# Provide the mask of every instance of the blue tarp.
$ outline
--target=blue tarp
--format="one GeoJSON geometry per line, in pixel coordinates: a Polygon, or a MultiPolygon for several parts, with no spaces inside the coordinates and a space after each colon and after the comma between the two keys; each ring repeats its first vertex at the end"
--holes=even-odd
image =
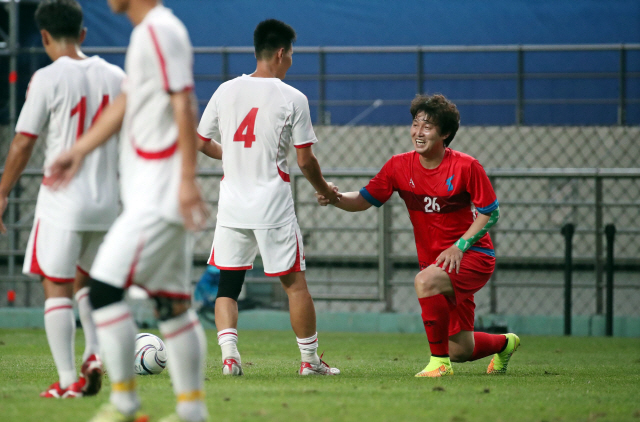
{"type": "MultiPolygon", "coordinates": [[[[640,0],[482,0],[406,0],[400,1],[364,0],[166,0],[165,4],[185,23],[195,46],[251,46],[254,26],[265,18],[278,18],[292,25],[298,33],[297,46],[352,46],[536,44],[640,43],[640,0]]],[[[524,97],[529,100],[570,99],[573,105],[529,104],[525,107],[525,124],[615,124],[617,115],[619,52],[526,53],[525,72],[610,72],[610,77],[595,77],[570,80],[559,78],[526,79],[524,86],[524,97]],[[579,104],[594,99],[601,104],[579,104]]],[[[441,92],[460,103],[463,124],[514,124],[516,107],[509,102],[516,99],[516,79],[447,80],[425,78],[424,91],[441,92]],[[492,100],[494,105],[474,105],[477,100],[492,100]]],[[[336,105],[327,107],[332,123],[348,123],[365,111],[376,100],[410,100],[417,92],[416,80],[374,81],[335,81],[327,81],[325,97],[329,100],[357,100],[363,103],[357,106],[336,105]]],[[[423,55],[425,74],[496,73],[515,73],[517,69],[516,53],[441,53],[423,55]]],[[[416,72],[417,54],[380,55],[368,54],[328,54],[326,60],[326,71],[330,74],[374,73],[381,74],[411,74],[416,72]]],[[[112,15],[105,0],[81,0],[89,30],[86,46],[126,46],[132,28],[126,17],[112,15]]],[[[407,104],[383,105],[359,121],[366,124],[407,124],[409,116],[407,104]]],[[[625,95],[632,100],[627,109],[628,123],[640,125],[640,77],[628,79],[625,95]]],[[[318,74],[318,56],[309,54],[296,54],[290,75],[318,74]]],[[[220,57],[198,55],[194,70],[198,75],[222,73],[220,57]]],[[[303,91],[311,101],[314,118],[318,120],[317,102],[320,90],[317,81],[291,80],[291,84],[303,91]]],[[[233,75],[253,72],[255,63],[251,54],[230,57],[229,72],[233,75]]],[[[220,82],[198,80],[195,93],[205,103],[220,82]]],[[[640,50],[627,54],[627,72],[640,72],[640,50]]],[[[107,56],[106,58],[122,65],[123,57],[107,56]]]]}

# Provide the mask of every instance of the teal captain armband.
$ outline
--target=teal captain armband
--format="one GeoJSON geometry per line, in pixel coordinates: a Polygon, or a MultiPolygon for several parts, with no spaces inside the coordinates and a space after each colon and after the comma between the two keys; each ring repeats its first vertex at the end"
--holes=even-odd
{"type": "Polygon", "coordinates": [[[483,228],[477,233],[468,240],[461,238],[457,241],[453,244],[463,252],[465,252],[475,243],[483,236],[487,233],[490,228],[498,221],[500,215],[499,207],[491,212],[489,220],[483,228]]]}

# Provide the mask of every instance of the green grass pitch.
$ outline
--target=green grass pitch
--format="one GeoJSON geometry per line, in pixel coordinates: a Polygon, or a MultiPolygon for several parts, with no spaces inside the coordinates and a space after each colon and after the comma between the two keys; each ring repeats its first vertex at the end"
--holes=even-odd
{"type": "MultiPolygon", "coordinates": [[[[208,331],[209,350],[205,385],[211,421],[347,421],[364,422],[441,421],[454,422],[477,421],[640,421],[640,339],[598,338],[522,337],[522,345],[511,361],[508,374],[504,376],[488,376],[484,374],[490,358],[463,364],[454,364],[455,376],[447,379],[413,378],[429,361],[425,335],[320,333],[320,350],[326,351],[324,359],[342,370],[342,374],[334,377],[298,377],[299,355],[293,332],[259,331],[241,331],[239,346],[243,357],[244,377],[222,377],[219,352],[214,331],[208,331]]],[[[107,375],[103,389],[97,397],[71,400],[41,399],[37,394],[57,378],[43,330],[0,330],[0,420],[4,422],[26,422],[87,421],[101,403],[107,401],[110,388],[107,375]]],[[[137,377],[144,410],[155,421],[174,410],[174,400],[167,371],[157,376],[137,377]]],[[[78,366],[83,345],[82,332],[78,331],[76,343],[78,366]]]]}

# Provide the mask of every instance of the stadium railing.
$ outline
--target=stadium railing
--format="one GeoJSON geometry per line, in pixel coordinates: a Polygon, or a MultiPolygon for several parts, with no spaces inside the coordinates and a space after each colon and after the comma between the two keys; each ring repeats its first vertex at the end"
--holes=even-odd
{"type": "MultiPolygon", "coordinates": [[[[295,67],[288,75],[287,80],[293,83],[317,82],[311,93],[305,90],[316,113],[316,124],[329,124],[332,119],[329,109],[333,108],[348,116],[346,121],[337,123],[344,124],[360,118],[379,107],[408,106],[410,99],[405,96],[406,89],[399,89],[404,94],[371,99],[356,95],[352,98],[338,98],[330,90],[336,91],[335,83],[376,81],[385,82],[415,82],[415,92],[433,91],[441,82],[483,81],[488,84],[497,81],[509,81],[509,85],[496,90],[504,93],[499,94],[476,87],[465,91],[468,96],[450,95],[458,106],[512,107],[512,118],[499,120],[498,124],[531,124],[529,116],[541,107],[573,106],[576,111],[585,106],[609,106],[617,108],[615,120],[605,124],[638,124],[638,120],[629,121],[630,106],[634,114],[640,104],[635,87],[640,74],[636,69],[637,55],[640,50],[640,44],[623,44],[502,45],[462,46],[296,46],[295,53],[317,58],[317,72],[296,73],[295,67]],[[368,71],[331,71],[328,64],[345,55],[378,56],[384,63],[391,57],[416,56],[412,62],[413,71],[407,72],[406,65],[400,66],[393,72],[377,73],[367,65],[368,71]],[[510,58],[497,60],[486,69],[458,73],[453,70],[431,71],[427,63],[433,55],[462,54],[508,54],[510,58]],[[583,63],[589,63],[589,69],[580,70],[565,62],[556,68],[552,65],[536,66],[536,58],[529,60],[529,56],[541,53],[592,54],[591,59],[577,58],[583,63]],[[569,80],[583,82],[590,86],[602,85],[607,93],[586,93],[587,89],[572,89],[579,94],[557,94],[560,90],[544,89],[542,95],[528,84],[536,81],[551,84],[561,81],[565,84],[569,80]],[[476,91],[489,92],[484,98],[468,95],[476,91]],[[611,53],[617,56],[600,57],[600,53],[611,53]]],[[[253,47],[194,47],[197,65],[199,57],[216,57],[214,66],[197,66],[195,81],[220,83],[240,75],[239,67],[234,65],[236,57],[253,56],[253,47]]],[[[45,52],[41,47],[26,48],[12,47],[10,43],[0,50],[0,58],[8,58],[10,71],[17,72],[17,57],[30,57],[32,74],[41,63],[36,58],[45,52]]],[[[121,63],[126,52],[125,47],[85,47],[86,54],[98,54],[116,58],[121,63]]],[[[13,82],[10,86],[10,124],[15,122],[19,94],[13,82]]],[[[207,104],[208,96],[199,99],[201,107],[207,104]]],[[[581,112],[570,113],[554,108],[560,114],[575,115],[581,112]]],[[[497,124],[488,121],[473,121],[473,124],[497,124]]],[[[557,61],[545,59],[552,64],[557,61]]]]}
{"type": "MultiPolygon", "coordinates": [[[[619,198],[604,198],[604,182],[623,179],[635,184],[640,183],[640,169],[488,169],[487,173],[493,181],[499,198],[507,196],[501,203],[505,217],[491,232],[496,247],[497,269],[477,304],[484,312],[494,314],[507,313],[562,314],[562,301],[551,299],[559,289],[566,289],[562,275],[566,265],[561,229],[567,223],[575,223],[576,245],[572,268],[582,274],[569,286],[574,289],[572,302],[580,307],[573,313],[605,315],[606,302],[613,299],[603,277],[608,267],[607,280],[613,280],[613,269],[637,271],[638,259],[632,256],[605,256],[605,236],[604,217],[613,208],[621,208],[635,214],[638,205],[637,201],[627,201],[622,191],[619,198]],[[509,185],[522,179],[528,184],[555,180],[591,182],[594,188],[591,199],[570,200],[513,198],[502,194],[501,187],[509,185]],[[534,226],[528,225],[527,213],[519,212],[518,207],[526,207],[546,216],[534,226]],[[583,215],[595,215],[594,220],[584,223],[583,215]],[[512,274],[528,271],[534,275],[520,277],[512,274]]],[[[413,277],[417,271],[417,260],[411,227],[403,203],[395,196],[383,207],[365,212],[360,219],[339,219],[356,215],[318,206],[308,185],[299,171],[293,171],[291,175],[293,196],[305,242],[309,284],[315,299],[319,301],[367,302],[375,305],[372,309],[389,312],[404,312],[413,300],[413,277]]],[[[40,290],[32,287],[35,281],[21,275],[21,264],[28,234],[32,224],[35,195],[18,188],[12,196],[4,219],[8,232],[0,258],[6,265],[6,273],[0,276],[0,291],[17,290],[20,306],[38,306],[42,300],[40,290]]],[[[640,284],[632,280],[615,284],[617,314],[637,316],[636,298],[640,292],[640,284]]],[[[217,200],[209,200],[213,211],[210,223],[205,231],[197,235],[194,263],[201,266],[206,262],[214,229],[217,200]]],[[[377,173],[374,169],[325,170],[325,177],[339,184],[356,179],[368,180],[377,173]]],[[[625,211],[617,213],[617,236],[635,237],[640,231],[625,211]]],[[[201,170],[199,176],[203,185],[217,184],[222,176],[221,169],[201,170]]],[[[255,272],[249,274],[248,284],[278,284],[278,280],[259,275],[260,263],[258,259],[255,272]]],[[[23,185],[28,186],[31,179],[37,187],[42,176],[41,170],[26,170],[23,185]]],[[[0,304],[5,305],[3,293],[0,304]]]]}

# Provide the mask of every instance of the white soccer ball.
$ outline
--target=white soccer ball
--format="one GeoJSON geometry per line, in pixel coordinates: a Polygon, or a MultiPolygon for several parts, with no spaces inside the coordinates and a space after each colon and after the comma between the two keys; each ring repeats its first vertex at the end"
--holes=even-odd
{"type": "Polygon", "coordinates": [[[162,340],[158,337],[149,333],[140,333],[136,336],[135,349],[135,373],[141,375],[147,375],[158,374],[162,372],[166,366],[167,360],[166,348],[162,340]]]}

